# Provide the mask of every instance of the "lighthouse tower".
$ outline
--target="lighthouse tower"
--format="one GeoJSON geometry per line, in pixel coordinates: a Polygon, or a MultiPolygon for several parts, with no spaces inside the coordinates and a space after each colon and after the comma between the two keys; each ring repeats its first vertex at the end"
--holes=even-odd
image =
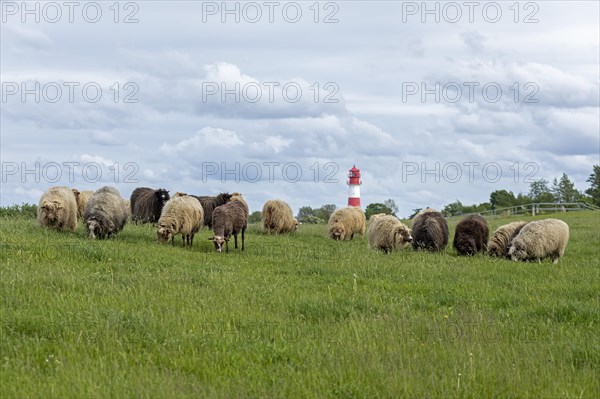
{"type": "Polygon", "coordinates": [[[348,175],[349,179],[347,183],[349,185],[349,189],[348,206],[352,206],[359,207],[361,206],[360,201],[360,185],[363,183],[360,180],[360,171],[355,165],[350,170],[348,175]]]}

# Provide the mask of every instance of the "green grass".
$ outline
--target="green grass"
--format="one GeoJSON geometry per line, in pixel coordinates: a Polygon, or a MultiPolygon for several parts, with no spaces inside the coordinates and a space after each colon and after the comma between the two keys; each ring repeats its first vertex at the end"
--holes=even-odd
{"type": "MultiPolygon", "coordinates": [[[[206,229],[197,235],[191,251],[176,245],[157,246],[153,227],[129,225],[112,241],[89,241],[80,225],[76,233],[60,233],[36,227],[34,219],[0,217],[1,302],[0,391],[1,398],[126,397],[573,397],[600,397],[600,212],[545,215],[568,221],[572,235],[564,258],[558,263],[517,263],[485,257],[458,258],[449,246],[445,254],[415,253],[408,250],[386,255],[368,249],[365,238],[343,243],[327,240],[325,225],[302,225],[294,235],[273,237],[263,235],[256,225],[248,230],[245,253],[215,254],[206,229]]],[[[489,221],[492,230],[515,218],[489,221]]]]}

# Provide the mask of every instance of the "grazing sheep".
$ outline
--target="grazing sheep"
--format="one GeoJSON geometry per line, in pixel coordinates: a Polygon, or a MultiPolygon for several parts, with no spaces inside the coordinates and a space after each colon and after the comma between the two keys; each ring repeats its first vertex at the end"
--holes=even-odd
{"type": "Polygon", "coordinates": [[[65,229],[76,230],[77,222],[77,203],[73,191],[66,187],[62,186],[57,186],[49,189],[44,193],[40,199],[37,211],[37,221],[39,226],[44,227],[50,227],[60,231],[65,229]]]}
{"type": "Polygon", "coordinates": [[[340,240],[353,239],[354,234],[357,233],[361,235],[364,235],[366,227],[366,220],[364,212],[359,207],[346,207],[335,210],[330,217],[328,223],[328,233],[330,238],[334,240],[340,240]]]}
{"type": "Polygon", "coordinates": [[[130,199],[130,203],[132,218],[133,222],[151,223],[157,222],[160,217],[163,207],[170,198],[168,191],[162,188],[155,190],[151,188],[143,187],[135,189],[132,193],[130,199]]]}
{"type": "Polygon", "coordinates": [[[569,227],[564,221],[557,219],[550,218],[527,223],[513,239],[509,251],[509,255],[513,261],[526,260],[540,260],[550,257],[555,264],[558,263],[559,258],[564,255],[565,248],[569,239],[569,227]]]}
{"type": "Polygon", "coordinates": [[[473,215],[466,217],[457,224],[453,242],[453,246],[457,251],[460,256],[471,256],[479,252],[485,252],[487,243],[489,236],[489,230],[487,222],[481,215],[473,215]]]}
{"type": "Polygon", "coordinates": [[[412,238],[413,236],[412,246],[414,250],[422,249],[433,252],[443,251],[448,243],[449,233],[447,222],[441,213],[431,208],[426,208],[421,211],[413,218],[412,227],[412,238]]]}
{"type": "Polygon", "coordinates": [[[403,247],[412,241],[410,229],[405,225],[396,217],[392,215],[380,214],[370,216],[367,233],[370,247],[377,250],[382,250],[386,253],[403,247]]]}
{"type": "Polygon", "coordinates": [[[157,237],[158,243],[162,243],[166,242],[170,239],[173,246],[174,244],[174,236],[181,233],[184,247],[188,246],[192,247],[194,234],[200,230],[203,224],[204,218],[204,213],[201,205],[198,200],[190,196],[178,196],[172,198],[165,204],[158,222],[157,231],[157,237]]]}
{"type": "Polygon", "coordinates": [[[264,231],[268,234],[272,233],[277,234],[285,233],[293,231],[297,229],[298,223],[297,219],[293,215],[291,207],[285,202],[281,200],[268,200],[264,205],[262,211],[262,222],[264,231]]]}
{"type": "Polygon", "coordinates": [[[72,189],[73,192],[75,196],[77,204],[77,217],[79,218],[83,218],[83,214],[84,214],[87,203],[92,196],[94,192],[92,191],[81,191],[81,192],[76,189],[72,189]]]}
{"type": "Polygon", "coordinates": [[[229,202],[214,209],[212,216],[212,223],[214,234],[209,240],[213,241],[216,251],[220,253],[224,243],[228,253],[228,242],[232,234],[235,240],[235,248],[238,249],[238,235],[241,231],[242,247],[240,248],[244,251],[245,232],[248,222],[248,209],[244,202],[237,200],[229,202]]]}
{"type": "Polygon", "coordinates": [[[508,253],[511,243],[511,241],[527,223],[523,221],[517,221],[498,227],[488,242],[487,247],[487,254],[490,256],[495,256],[505,258],[509,258],[508,253]]]}
{"type": "Polygon", "coordinates": [[[127,212],[125,200],[121,198],[119,191],[116,188],[105,186],[96,191],[88,203],[84,215],[84,220],[88,234],[91,239],[97,239],[111,238],[118,232],[122,230],[127,220],[127,212]]]}

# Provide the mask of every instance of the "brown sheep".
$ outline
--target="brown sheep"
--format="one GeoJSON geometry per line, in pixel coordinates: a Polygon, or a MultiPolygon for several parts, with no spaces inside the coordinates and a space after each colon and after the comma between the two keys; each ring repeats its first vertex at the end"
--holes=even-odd
{"type": "Polygon", "coordinates": [[[457,224],[453,242],[453,246],[457,251],[459,256],[471,256],[479,252],[485,252],[487,243],[489,236],[489,230],[486,219],[479,215],[472,215],[466,217],[457,224]]]}
{"type": "Polygon", "coordinates": [[[448,243],[449,233],[447,222],[441,213],[431,208],[426,208],[418,213],[413,219],[412,226],[412,238],[413,236],[412,246],[414,250],[422,249],[433,252],[438,252],[443,251],[448,243]]]}
{"type": "Polygon", "coordinates": [[[80,191],[76,189],[72,189],[73,192],[75,196],[77,204],[77,214],[78,218],[83,218],[84,213],[86,207],[89,200],[92,196],[94,192],[92,191],[80,191]]]}
{"type": "Polygon", "coordinates": [[[212,223],[214,234],[209,240],[213,241],[216,251],[222,253],[223,243],[228,253],[228,242],[233,234],[235,241],[235,248],[238,249],[238,234],[241,233],[242,245],[242,252],[244,249],[245,233],[248,223],[248,209],[244,202],[237,200],[229,202],[214,209],[212,216],[212,223]]]}
{"type": "Polygon", "coordinates": [[[508,253],[512,240],[528,222],[518,221],[503,225],[497,228],[488,242],[487,247],[487,254],[490,256],[495,256],[505,258],[509,258],[508,253]]]}
{"type": "Polygon", "coordinates": [[[330,217],[328,223],[328,234],[331,239],[336,240],[340,240],[353,239],[354,234],[364,235],[366,227],[366,218],[364,213],[359,207],[346,207],[335,210],[330,217]]]}
{"type": "Polygon", "coordinates": [[[262,222],[264,231],[268,234],[272,233],[277,234],[285,233],[297,230],[298,222],[296,218],[294,218],[293,213],[289,205],[285,202],[281,200],[268,200],[264,205],[262,211],[262,222]]]}

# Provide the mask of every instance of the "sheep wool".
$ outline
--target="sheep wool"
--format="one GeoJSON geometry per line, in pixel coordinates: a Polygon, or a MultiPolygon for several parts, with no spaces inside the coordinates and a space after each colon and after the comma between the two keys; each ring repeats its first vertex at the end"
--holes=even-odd
{"type": "Polygon", "coordinates": [[[150,223],[157,222],[160,217],[163,207],[170,198],[168,191],[162,188],[154,190],[155,189],[144,187],[138,187],[132,193],[130,199],[130,206],[133,222],[150,223]]]}
{"type": "Polygon", "coordinates": [[[388,253],[402,248],[412,241],[411,230],[396,217],[392,215],[381,214],[377,214],[370,217],[367,233],[370,247],[376,250],[381,250],[388,253]]]}
{"type": "Polygon", "coordinates": [[[441,213],[431,208],[426,208],[418,213],[413,219],[412,226],[412,246],[415,251],[421,249],[433,252],[438,252],[443,251],[448,243],[449,235],[449,231],[447,223],[445,219],[441,213]]]}
{"type": "Polygon", "coordinates": [[[163,243],[171,240],[172,245],[174,245],[174,237],[181,233],[184,247],[188,246],[192,247],[194,235],[202,228],[204,219],[204,212],[200,203],[196,198],[189,196],[177,196],[170,199],[165,205],[162,211],[157,227],[157,237],[158,243],[163,243]]]}
{"type": "Polygon", "coordinates": [[[485,252],[489,234],[489,230],[487,222],[481,215],[472,215],[466,217],[457,224],[454,237],[453,246],[456,249],[459,256],[471,256],[479,252],[485,252]]]}
{"type": "Polygon", "coordinates": [[[513,261],[540,260],[550,257],[555,265],[563,255],[569,239],[569,227],[564,221],[557,219],[550,218],[527,223],[513,239],[509,251],[509,255],[513,261]]]}
{"type": "Polygon", "coordinates": [[[49,188],[40,199],[37,211],[37,222],[39,226],[53,228],[60,231],[68,229],[74,231],[76,230],[77,222],[77,202],[73,191],[67,187],[61,186],[49,188]]]}
{"type": "Polygon", "coordinates": [[[232,234],[234,237],[236,250],[238,247],[238,234],[241,233],[242,245],[241,250],[243,251],[245,247],[245,232],[248,222],[248,209],[244,202],[237,200],[233,200],[216,208],[213,212],[212,219],[212,223],[214,235],[208,239],[212,241],[217,252],[222,252],[223,244],[225,245],[226,252],[228,252],[228,243],[232,234]]]}
{"type": "Polygon", "coordinates": [[[495,256],[505,258],[509,258],[508,253],[512,240],[528,222],[516,221],[499,227],[495,230],[487,245],[487,254],[490,256],[495,256]]]}
{"type": "Polygon", "coordinates": [[[115,234],[122,230],[127,220],[128,214],[125,201],[121,197],[119,192],[116,188],[105,186],[96,191],[88,203],[84,215],[84,221],[88,235],[92,239],[102,239],[114,237],[115,234]]]}
{"type": "Polygon", "coordinates": [[[359,207],[344,207],[334,211],[331,215],[328,222],[328,234],[331,239],[336,240],[349,240],[353,239],[354,234],[364,235],[366,227],[366,218],[364,213],[359,207]]]}
{"type": "Polygon", "coordinates": [[[92,196],[94,192],[92,191],[80,191],[76,189],[72,189],[73,192],[75,196],[77,204],[77,217],[79,218],[83,218],[83,215],[85,211],[85,209],[89,200],[92,196]]]}
{"type": "Polygon", "coordinates": [[[290,232],[296,230],[298,225],[298,221],[293,215],[292,209],[284,200],[268,200],[264,205],[262,211],[262,222],[264,231],[268,234],[278,234],[290,232]]]}

